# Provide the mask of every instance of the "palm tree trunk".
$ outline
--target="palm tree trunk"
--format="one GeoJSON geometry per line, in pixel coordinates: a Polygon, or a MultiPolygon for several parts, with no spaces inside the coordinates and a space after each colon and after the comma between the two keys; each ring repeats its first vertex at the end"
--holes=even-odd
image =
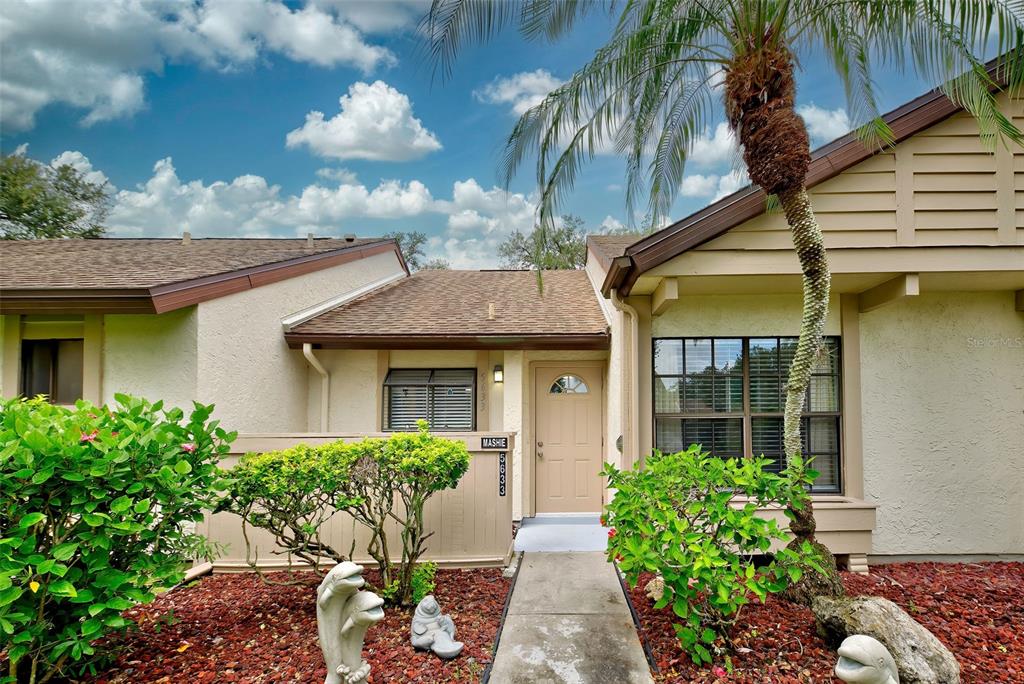
{"type": "Polygon", "coordinates": [[[786,393],[784,425],[784,451],[787,461],[802,452],[801,433],[801,417],[810,376],[821,349],[823,332],[828,309],[830,290],[830,274],[822,234],[812,209],[806,190],[801,187],[783,191],[779,196],[790,228],[802,271],[803,291],[803,313],[798,345],[789,371],[786,393]]]}
{"type": "MultiPolygon", "coordinates": [[[[798,344],[788,375],[784,421],[784,448],[787,464],[795,457],[802,455],[801,420],[809,380],[822,346],[822,337],[828,310],[830,291],[830,273],[822,233],[815,217],[806,189],[802,186],[779,192],[779,198],[792,233],[802,272],[803,290],[803,314],[798,344]]],[[[815,537],[816,524],[811,496],[803,495],[799,506],[790,506],[790,530],[794,537],[788,546],[797,548],[808,542],[814,549],[822,566],[827,571],[824,575],[814,572],[805,573],[801,581],[790,586],[783,595],[793,602],[809,605],[815,596],[836,596],[844,593],[834,557],[815,537]]]]}

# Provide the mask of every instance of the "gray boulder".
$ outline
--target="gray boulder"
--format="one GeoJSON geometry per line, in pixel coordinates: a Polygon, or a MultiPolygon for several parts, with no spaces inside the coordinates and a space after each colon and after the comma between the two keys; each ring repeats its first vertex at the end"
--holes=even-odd
{"type": "Polygon", "coordinates": [[[888,649],[896,663],[901,684],[960,684],[960,667],[955,657],[937,638],[894,603],[879,597],[845,597],[839,598],[819,597],[813,600],[812,610],[816,618],[819,632],[831,648],[836,649],[849,635],[862,634],[875,638],[888,649]]]}

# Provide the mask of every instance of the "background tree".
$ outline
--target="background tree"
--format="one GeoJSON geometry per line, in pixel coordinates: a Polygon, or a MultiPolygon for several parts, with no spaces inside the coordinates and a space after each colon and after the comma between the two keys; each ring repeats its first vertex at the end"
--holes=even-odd
{"type": "Polygon", "coordinates": [[[88,181],[82,172],[69,165],[50,166],[17,153],[3,156],[0,160],[0,237],[5,239],[60,238],[94,238],[102,236],[105,231],[103,224],[110,210],[110,186],[105,182],[101,184],[88,181]]]}
{"type": "Polygon", "coordinates": [[[433,258],[425,262],[422,267],[422,270],[451,270],[451,264],[449,260],[439,257],[437,258],[433,258]]]}
{"type": "Polygon", "coordinates": [[[511,269],[540,270],[563,269],[581,269],[585,266],[586,256],[586,231],[583,219],[575,215],[563,215],[560,223],[547,231],[536,229],[527,234],[515,230],[497,249],[503,268],[511,269]]]}
{"type": "Polygon", "coordinates": [[[398,243],[399,249],[408,266],[411,271],[419,270],[424,267],[425,254],[423,250],[423,246],[427,239],[426,235],[420,231],[403,232],[401,231],[392,231],[383,234],[382,238],[394,239],[398,243]]]}
{"type": "MultiPolygon", "coordinates": [[[[464,42],[487,39],[511,23],[527,38],[554,40],[564,35],[587,13],[608,7],[621,8],[608,40],[572,78],[522,115],[508,138],[500,168],[507,186],[523,162],[534,161],[541,191],[540,230],[550,230],[559,206],[578,177],[581,167],[610,142],[626,159],[625,188],[629,211],[644,194],[656,225],[665,217],[678,193],[692,141],[705,130],[710,114],[720,105],[740,144],[751,181],[779,200],[791,230],[803,275],[803,314],[797,350],[790,369],[784,423],[786,460],[798,463],[801,449],[800,416],[812,366],[820,350],[830,291],[830,275],[822,237],[806,189],[810,142],[805,123],[795,111],[795,77],[799,56],[830,66],[844,90],[849,110],[866,145],[891,143],[893,136],[877,110],[874,63],[913,70],[927,80],[940,84],[951,100],[977,118],[983,138],[991,147],[1000,136],[1021,144],[1022,134],[998,108],[994,91],[1021,88],[1024,78],[1024,4],[1008,0],[632,0],[617,4],[555,0],[527,0],[521,3],[496,3],[485,0],[434,0],[424,25],[436,63],[448,73],[464,42]],[[1003,55],[994,77],[984,65],[984,54],[1003,55]]],[[[814,538],[815,523],[808,495],[789,509],[796,544],[814,538]]],[[[842,591],[831,555],[820,545],[816,547],[833,562],[827,578],[808,572],[799,598],[842,591]]]]}

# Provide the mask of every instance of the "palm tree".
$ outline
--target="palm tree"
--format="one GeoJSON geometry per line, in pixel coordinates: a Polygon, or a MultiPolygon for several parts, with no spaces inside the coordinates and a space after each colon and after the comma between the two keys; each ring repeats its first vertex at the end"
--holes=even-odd
{"type": "MultiPolygon", "coordinates": [[[[977,118],[983,138],[992,146],[1008,139],[1020,144],[1023,136],[997,106],[995,91],[1024,85],[1024,0],[628,0],[606,3],[583,0],[525,0],[519,3],[487,0],[435,0],[424,24],[436,64],[448,73],[464,42],[484,40],[513,23],[530,39],[557,40],[590,11],[610,11],[619,14],[606,44],[569,80],[520,117],[508,139],[500,169],[507,184],[523,163],[535,159],[540,195],[540,227],[549,226],[584,163],[609,144],[626,159],[626,198],[631,217],[638,199],[645,196],[655,222],[667,214],[680,187],[689,149],[720,103],[741,147],[750,179],[779,201],[791,230],[803,275],[803,314],[797,350],[789,372],[784,423],[784,445],[787,461],[800,467],[800,417],[811,370],[821,348],[830,290],[830,274],[822,237],[806,188],[810,144],[805,124],[795,110],[795,77],[801,56],[829,64],[844,89],[848,108],[866,145],[890,144],[892,137],[878,110],[873,79],[875,64],[913,70],[925,79],[942,84],[945,94],[977,118]],[[994,77],[984,64],[985,55],[1003,55],[994,77]]],[[[808,495],[790,511],[794,543],[814,542],[814,518],[808,495]]],[[[794,597],[841,592],[831,553],[817,544],[832,567],[831,579],[804,573],[816,586],[805,587],[794,597]]]]}

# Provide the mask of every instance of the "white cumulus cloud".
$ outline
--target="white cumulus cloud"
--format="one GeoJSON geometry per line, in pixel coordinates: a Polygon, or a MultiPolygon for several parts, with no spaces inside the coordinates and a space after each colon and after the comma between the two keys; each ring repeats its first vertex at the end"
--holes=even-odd
{"type": "Polygon", "coordinates": [[[807,105],[802,105],[797,108],[797,112],[804,120],[811,138],[815,144],[824,144],[849,132],[852,126],[845,108],[839,108],[832,110],[821,108],[812,103],[807,105]]]}
{"type": "MultiPolygon", "coordinates": [[[[497,266],[497,246],[514,231],[528,232],[533,229],[536,210],[535,198],[496,187],[486,188],[473,178],[453,182],[449,198],[437,199],[422,181],[384,180],[370,188],[336,168],[296,194],[287,193],[260,175],[247,174],[228,180],[182,179],[170,157],[157,161],[149,178],[135,187],[116,191],[107,224],[113,236],[172,237],[187,229],[196,237],[238,236],[243,237],[277,236],[282,237],[299,236],[312,232],[322,235],[335,235],[351,231],[350,222],[355,219],[393,220],[397,230],[419,230],[418,218],[441,217],[446,220],[442,232],[431,236],[427,244],[428,257],[448,258],[454,268],[476,268],[497,266]]],[[[69,163],[86,173],[102,173],[80,152],[67,151],[55,158],[54,163],[69,163]]]]}
{"type": "Polygon", "coordinates": [[[346,168],[335,168],[330,167],[326,168],[321,168],[316,171],[317,176],[326,180],[335,181],[346,184],[353,184],[359,182],[356,173],[346,168]]]}
{"type": "Polygon", "coordinates": [[[438,138],[413,116],[412,104],[407,96],[380,80],[371,84],[358,82],[351,85],[347,94],[340,96],[340,112],[328,119],[319,110],[307,113],[304,125],[286,134],[286,144],[289,149],[305,145],[318,156],[340,159],[361,159],[379,161],[404,161],[419,158],[442,147],[438,138]]]}
{"type": "Polygon", "coordinates": [[[694,174],[685,176],[680,187],[680,194],[685,197],[706,198],[716,201],[751,183],[745,169],[731,171],[723,175],[711,174],[694,174]]]}
{"type": "Polygon", "coordinates": [[[692,142],[687,161],[703,166],[711,166],[732,163],[738,154],[738,145],[732,132],[726,123],[720,121],[713,132],[708,129],[692,142]]]}
{"type": "Polygon", "coordinates": [[[237,69],[257,62],[263,55],[279,53],[292,60],[326,66],[348,65],[366,73],[395,63],[395,55],[386,48],[368,43],[356,24],[335,8],[310,4],[297,7],[279,0],[199,0],[195,2],[118,0],[70,4],[65,0],[6,0],[0,4],[0,109],[5,130],[16,131],[32,129],[38,111],[53,103],[65,103],[84,111],[83,126],[132,115],[145,107],[145,75],[161,74],[168,63],[192,63],[215,69],[237,69]]]}
{"type": "Polygon", "coordinates": [[[488,84],[474,91],[474,95],[479,101],[491,104],[507,104],[514,115],[520,115],[541,102],[547,94],[562,84],[562,81],[543,68],[530,72],[522,72],[506,77],[498,77],[488,84]]]}
{"type": "Polygon", "coordinates": [[[706,175],[698,174],[684,176],[680,189],[680,195],[687,197],[708,197],[714,194],[717,188],[719,180],[719,176],[712,174],[706,175]]]}
{"type": "Polygon", "coordinates": [[[215,181],[208,184],[201,180],[182,181],[179,177],[170,157],[155,163],[152,177],[134,190],[125,189],[116,193],[108,223],[115,234],[152,236],[174,234],[186,229],[198,236],[240,235],[245,236],[304,234],[309,231],[337,232],[344,218],[406,218],[438,210],[435,201],[424,184],[416,180],[405,183],[395,180],[384,180],[372,189],[356,182],[342,182],[335,186],[313,184],[305,187],[299,195],[282,195],[280,187],[257,175],[242,175],[230,181],[215,181]]]}
{"type": "Polygon", "coordinates": [[[609,215],[605,217],[600,225],[601,232],[607,233],[620,232],[625,228],[625,224],[621,221],[609,215]]]}
{"type": "Polygon", "coordinates": [[[90,161],[85,155],[78,151],[65,151],[53,159],[50,163],[53,168],[57,168],[66,165],[70,166],[79,172],[87,182],[99,185],[103,185],[109,182],[107,176],[100,170],[94,169],[90,161]]]}

